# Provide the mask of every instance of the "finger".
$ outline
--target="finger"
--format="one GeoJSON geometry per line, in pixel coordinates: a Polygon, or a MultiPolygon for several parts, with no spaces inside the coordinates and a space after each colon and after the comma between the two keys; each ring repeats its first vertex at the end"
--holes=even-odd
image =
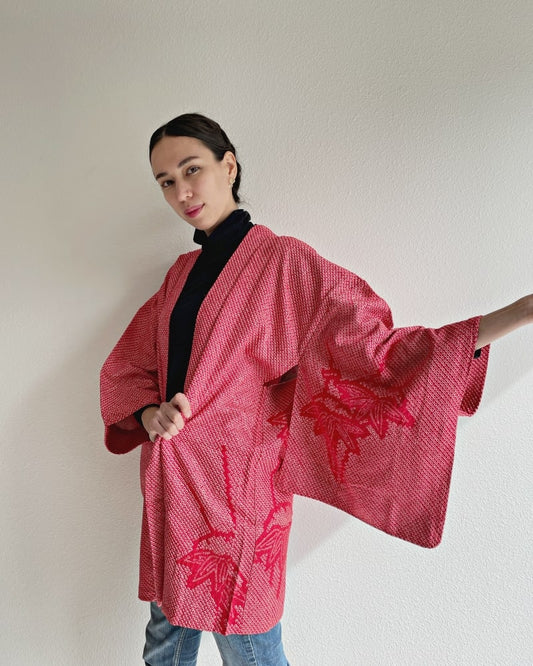
{"type": "Polygon", "coordinates": [[[179,409],[179,411],[183,414],[185,418],[190,418],[192,415],[192,413],[189,401],[185,394],[181,393],[177,393],[170,402],[179,409]]]}
{"type": "Polygon", "coordinates": [[[152,433],[154,438],[153,442],[157,436],[158,436],[165,440],[169,440],[178,433],[178,429],[174,427],[175,428],[164,428],[160,423],[156,424],[156,429],[152,433]]]}
{"type": "Polygon", "coordinates": [[[168,430],[173,431],[173,425],[180,431],[184,426],[184,419],[180,411],[169,403],[165,403],[165,407],[161,409],[158,420],[163,427],[168,430]]]}
{"type": "Polygon", "coordinates": [[[158,422],[158,426],[157,430],[160,432],[162,436],[167,435],[171,437],[178,434],[181,429],[182,429],[184,424],[180,414],[177,411],[173,420],[162,415],[161,416],[158,422]]]}

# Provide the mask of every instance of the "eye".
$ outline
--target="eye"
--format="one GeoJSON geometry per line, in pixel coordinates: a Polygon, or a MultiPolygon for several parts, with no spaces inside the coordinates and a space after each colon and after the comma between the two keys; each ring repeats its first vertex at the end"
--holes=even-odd
{"type": "Polygon", "coordinates": [[[201,169],[197,166],[190,166],[186,171],[187,175],[192,175],[198,172],[201,169]]]}
{"type": "Polygon", "coordinates": [[[160,182],[160,185],[162,189],[165,189],[173,185],[174,181],[172,180],[168,180],[168,179],[160,182]]]}

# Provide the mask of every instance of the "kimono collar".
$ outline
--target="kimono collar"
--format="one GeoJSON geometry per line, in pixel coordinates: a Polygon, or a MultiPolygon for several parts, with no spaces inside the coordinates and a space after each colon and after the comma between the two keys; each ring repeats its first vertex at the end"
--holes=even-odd
{"type": "Polygon", "coordinates": [[[209,236],[202,230],[195,230],[193,238],[194,242],[202,246],[202,253],[211,251],[216,247],[231,245],[237,245],[247,233],[252,226],[250,214],[246,211],[242,209],[236,209],[222,222],[219,224],[209,236]]]}

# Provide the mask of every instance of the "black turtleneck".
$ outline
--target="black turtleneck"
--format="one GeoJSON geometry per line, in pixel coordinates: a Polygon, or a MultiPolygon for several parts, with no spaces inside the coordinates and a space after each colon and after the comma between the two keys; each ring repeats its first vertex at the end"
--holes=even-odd
{"type": "MultiPolygon", "coordinates": [[[[170,320],[167,376],[166,401],[170,400],[177,392],[183,392],[190,357],[197,314],[204,299],[235,250],[252,227],[249,213],[241,209],[236,209],[208,235],[204,231],[196,230],[194,234],[194,242],[203,247],[190,272],[174,307],[170,320]]],[[[139,420],[143,409],[136,413],[139,420]]]]}
{"type": "MultiPolygon", "coordinates": [[[[191,353],[194,331],[198,312],[204,299],[234,252],[253,225],[248,212],[241,209],[236,209],[208,235],[204,231],[196,230],[193,238],[195,243],[201,245],[202,249],[189,274],[172,312],[169,327],[169,341],[167,375],[166,401],[170,400],[176,393],[183,392],[185,380],[191,353]]],[[[148,404],[135,413],[136,420],[142,425],[141,416],[148,404]]]]}
{"type": "Polygon", "coordinates": [[[196,230],[194,234],[194,242],[201,245],[202,249],[187,278],[186,282],[173,310],[170,320],[166,398],[167,402],[178,392],[183,392],[190,357],[197,314],[204,299],[232,255],[253,225],[248,212],[241,209],[236,209],[208,235],[204,231],[196,230]]]}

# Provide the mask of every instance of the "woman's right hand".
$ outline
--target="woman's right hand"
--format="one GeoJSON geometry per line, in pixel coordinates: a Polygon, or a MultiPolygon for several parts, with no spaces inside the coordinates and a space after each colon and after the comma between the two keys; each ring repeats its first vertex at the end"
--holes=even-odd
{"type": "Polygon", "coordinates": [[[166,440],[169,440],[176,435],[184,428],[186,419],[190,418],[192,414],[189,402],[186,396],[182,393],[178,393],[168,402],[163,402],[159,407],[155,406],[148,406],[142,413],[141,419],[144,427],[153,443],[157,435],[166,440]]]}

